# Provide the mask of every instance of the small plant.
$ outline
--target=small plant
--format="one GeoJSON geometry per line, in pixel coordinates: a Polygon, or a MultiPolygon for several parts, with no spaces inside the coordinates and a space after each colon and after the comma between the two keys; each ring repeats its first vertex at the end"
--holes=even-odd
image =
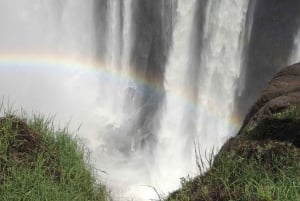
{"type": "Polygon", "coordinates": [[[206,149],[204,152],[204,156],[202,152],[201,154],[200,144],[199,142],[195,142],[194,140],[194,148],[196,163],[197,167],[199,171],[199,174],[202,175],[206,172],[208,168],[212,167],[214,159],[214,157],[215,153],[214,148],[209,152],[208,153],[206,149]]]}

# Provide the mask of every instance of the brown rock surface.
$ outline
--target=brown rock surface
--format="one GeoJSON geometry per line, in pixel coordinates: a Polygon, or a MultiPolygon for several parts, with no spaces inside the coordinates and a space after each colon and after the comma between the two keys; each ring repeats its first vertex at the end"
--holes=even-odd
{"type": "Polygon", "coordinates": [[[241,134],[246,127],[255,123],[271,117],[274,114],[284,110],[292,105],[300,104],[300,63],[298,63],[287,67],[280,71],[268,84],[262,92],[259,97],[250,110],[245,119],[239,134],[241,134]]]}

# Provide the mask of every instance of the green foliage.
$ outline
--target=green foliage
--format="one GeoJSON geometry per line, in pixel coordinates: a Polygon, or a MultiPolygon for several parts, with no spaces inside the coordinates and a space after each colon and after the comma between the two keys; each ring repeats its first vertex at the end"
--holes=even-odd
{"type": "Polygon", "coordinates": [[[277,141],[289,142],[293,144],[298,147],[300,147],[300,105],[293,105],[285,109],[280,112],[276,113],[269,117],[256,122],[254,126],[248,126],[242,134],[242,135],[237,136],[241,139],[259,140],[259,141],[263,140],[270,139],[277,141]]]}
{"type": "Polygon", "coordinates": [[[69,134],[66,129],[55,131],[50,120],[46,120],[40,117],[35,117],[29,121],[24,118],[18,118],[13,115],[6,115],[0,119],[0,200],[7,201],[25,201],[40,200],[57,201],[61,200],[66,201],[74,201],[72,200],[83,201],[92,200],[103,201],[110,200],[108,191],[102,184],[98,184],[94,179],[93,170],[85,161],[88,161],[88,155],[84,146],[79,140],[69,134]]]}
{"type": "Polygon", "coordinates": [[[229,200],[234,201],[300,201],[300,150],[293,145],[285,142],[278,142],[267,140],[261,142],[248,140],[235,140],[234,144],[234,148],[220,153],[210,170],[203,175],[193,179],[182,180],[182,187],[179,191],[172,193],[167,200],[172,201],[225,201],[229,200]]]}
{"type": "Polygon", "coordinates": [[[274,114],[273,116],[278,119],[300,119],[300,105],[298,104],[294,105],[292,105],[284,110],[280,112],[274,114]]]}

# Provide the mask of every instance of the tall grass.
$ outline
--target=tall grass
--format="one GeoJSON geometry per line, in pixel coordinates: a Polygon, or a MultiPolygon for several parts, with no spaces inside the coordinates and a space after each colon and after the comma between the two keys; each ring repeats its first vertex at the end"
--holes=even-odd
{"type": "Polygon", "coordinates": [[[197,151],[200,148],[195,145],[196,161],[201,176],[191,179],[191,178],[182,179],[182,187],[167,198],[168,201],[300,201],[300,140],[299,136],[300,130],[300,104],[293,105],[274,114],[265,119],[249,123],[239,135],[231,139],[224,145],[219,153],[213,159],[213,154],[209,155],[208,160],[204,155],[204,159],[197,151]],[[207,165],[211,167],[205,173],[207,165]]]}
{"type": "MultiPolygon", "coordinates": [[[[300,150],[293,145],[285,142],[275,142],[270,140],[266,140],[261,142],[255,141],[244,141],[235,140],[233,147],[230,151],[225,151],[218,155],[208,172],[194,179],[182,179],[182,188],[176,192],[172,193],[167,200],[172,201],[261,201],[300,201],[300,150]]],[[[202,165],[199,166],[202,172],[203,159],[199,160],[202,165]]]]}
{"type": "Polygon", "coordinates": [[[111,199],[108,191],[104,185],[96,182],[93,168],[88,164],[89,158],[87,150],[81,140],[69,134],[68,129],[55,130],[51,119],[46,119],[40,116],[35,116],[30,119],[23,118],[25,116],[17,117],[11,113],[11,109],[4,111],[4,115],[0,120],[0,200],[7,201],[33,201],[37,200],[62,201],[88,201],[106,201],[111,199]]]}

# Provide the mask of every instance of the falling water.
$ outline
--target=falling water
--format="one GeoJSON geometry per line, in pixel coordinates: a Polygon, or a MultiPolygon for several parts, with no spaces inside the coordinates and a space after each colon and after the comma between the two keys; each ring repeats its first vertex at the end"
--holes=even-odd
{"type": "MultiPolygon", "coordinates": [[[[70,129],[74,131],[81,125],[78,135],[86,140],[87,145],[91,151],[92,162],[97,168],[108,173],[99,173],[100,180],[104,180],[119,200],[131,199],[146,200],[157,198],[156,192],[151,187],[155,187],[160,193],[167,194],[180,186],[180,178],[197,174],[194,143],[199,144],[200,154],[213,149],[218,150],[227,138],[235,134],[238,128],[238,119],[234,112],[236,94],[241,94],[248,87],[239,86],[247,76],[246,69],[247,48],[252,45],[252,20],[257,5],[255,0],[233,0],[229,1],[215,0],[163,0],[159,1],[139,0],[63,0],[59,1],[41,0],[0,0],[0,95],[8,98],[17,108],[21,107],[30,112],[39,112],[46,115],[52,114],[56,115],[56,126],[63,125],[69,122],[70,129]]],[[[294,40],[294,50],[290,60],[295,63],[299,57],[300,31],[294,40]]]]}
{"type": "Polygon", "coordinates": [[[185,174],[188,166],[191,163],[186,163],[185,146],[187,144],[186,140],[189,131],[184,131],[182,128],[183,116],[188,106],[185,100],[185,94],[188,89],[186,81],[189,62],[189,50],[191,43],[191,35],[193,27],[193,18],[196,11],[196,0],[183,0],[178,2],[176,25],[173,34],[173,46],[166,66],[165,79],[166,101],[166,111],[163,115],[161,131],[159,133],[159,142],[155,164],[156,170],[154,171],[153,178],[154,186],[159,186],[159,189],[165,188],[162,192],[168,192],[178,187],[178,178],[185,174]],[[173,167],[171,172],[168,167],[173,167]]]}
{"type": "Polygon", "coordinates": [[[234,121],[234,117],[232,113],[234,108],[234,98],[237,87],[237,81],[241,73],[241,67],[242,49],[244,40],[240,40],[245,26],[246,17],[248,5],[248,1],[210,1],[207,10],[207,15],[204,30],[204,48],[200,64],[201,72],[200,70],[198,105],[198,128],[197,133],[201,140],[206,145],[205,149],[219,148],[229,136],[236,132],[237,126],[234,121]]]}
{"type": "Polygon", "coordinates": [[[294,41],[294,45],[292,53],[289,60],[289,64],[293,64],[299,62],[300,60],[300,31],[298,31],[297,35],[295,37],[294,41]]]}
{"type": "MultiPolygon", "coordinates": [[[[179,183],[177,179],[188,173],[192,175],[196,175],[196,160],[193,143],[200,143],[202,154],[207,149],[208,151],[214,147],[218,148],[236,129],[230,120],[233,111],[234,97],[236,87],[236,81],[240,74],[241,62],[241,48],[243,40],[240,40],[241,34],[245,26],[245,21],[248,5],[248,1],[208,1],[206,9],[204,9],[205,14],[202,53],[203,54],[194,56],[191,51],[191,47],[195,40],[192,36],[193,26],[193,18],[195,14],[196,5],[196,1],[187,0],[189,1],[179,1],[177,24],[173,34],[173,48],[170,54],[165,76],[166,100],[166,106],[162,121],[162,127],[159,136],[159,145],[156,164],[157,170],[154,174],[158,177],[154,178],[155,186],[158,186],[166,192],[178,187],[179,183]],[[199,73],[198,77],[195,90],[191,81],[194,73],[199,73]],[[202,57],[196,69],[192,69],[191,60],[198,60],[198,57],[202,57]],[[194,121],[194,125],[191,125],[191,121],[194,121]]],[[[201,33],[198,33],[197,37],[201,37],[201,33]]]]}
{"type": "Polygon", "coordinates": [[[123,138],[124,142],[126,141],[126,129],[123,127],[128,125],[128,122],[133,115],[127,112],[133,112],[133,108],[125,110],[124,105],[126,105],[126,94],[129,93],[130,89],[135,87],[133,83],[129,80],[131,49],[131,42],[133,35],[131,25],[131,19],[132,15],[131,6],[131,0],[122,1],[118,0],[107,1],[107,9],[106,24],[108,24],[106,35],[98,35],[97,37],[106,37],[106,42],[102,48],[106,50],[104,56],[104,68],[107,75],[106,75],[105,79],[100,79],[101,95],[99,95],[99,103],[100,107],[98,112],[101,116],[101,124],[102,126],[101,131],[106,130],[109,126],[111,131],[115,134],[119,133],[119,129],[123,130],[123,135],[118,136],[123,138]]]}

